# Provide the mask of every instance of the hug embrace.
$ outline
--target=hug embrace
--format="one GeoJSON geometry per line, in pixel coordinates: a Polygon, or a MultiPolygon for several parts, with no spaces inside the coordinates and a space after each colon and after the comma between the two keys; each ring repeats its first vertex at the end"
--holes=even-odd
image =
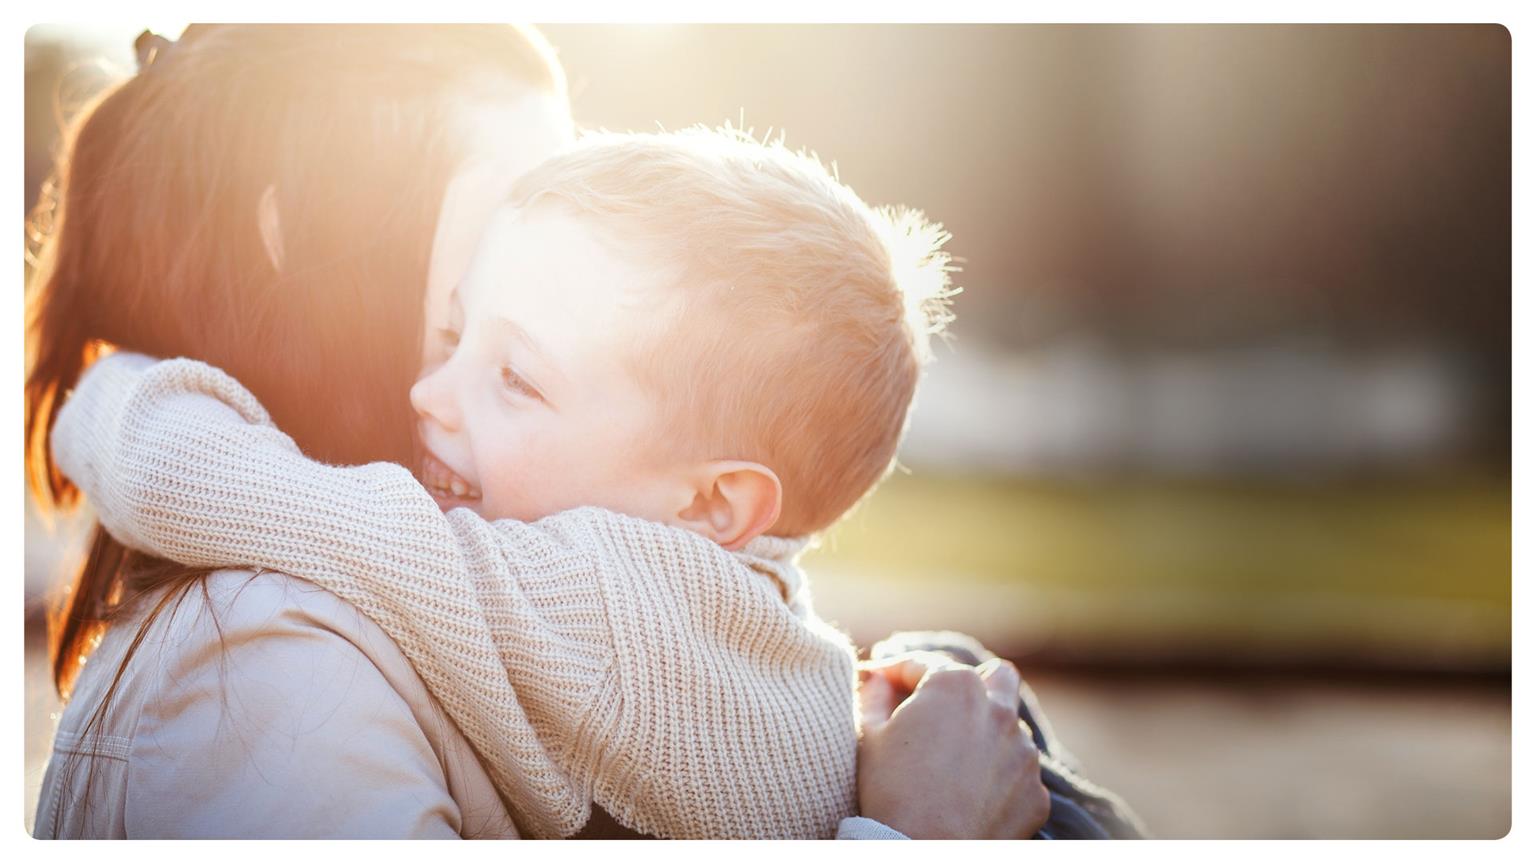
{"type": "Polygon", "coordinates": [[[1013,667],[959,634],[897,634],[861,662],[847,636],[817,616],[799,555],[878,484],[892,466],[932,336],[951,318],[947,234],[916,211],[870,207],[812,157],[734,130],[575,135],[562,68],[537,30],[510,26],[208,26],[141,40],[141,69],[79,116],[60,155],[56,208],[28,294],[27,465],[34,495],[53,508],[89,501],[100,523],[75,583],[51,622],[55,685],[66,699],[33,830],[38,837],[260,837],[1057,838],[1142,836],[1124,803],[1082,777],[1013,667]]]}

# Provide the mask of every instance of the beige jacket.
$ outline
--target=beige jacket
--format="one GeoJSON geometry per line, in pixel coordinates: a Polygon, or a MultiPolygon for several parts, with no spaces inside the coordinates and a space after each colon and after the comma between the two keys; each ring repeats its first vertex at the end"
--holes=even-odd
{"type": "Polygon", "coordinates": [[[34,833],[38,838],[516,838],[519,834],[487,774],[394,642],[351,604],[311,584],[281,574],[223,570],[207,579],[208,594],[194,588],[177,608],[160,615],[127,669],[100,730],[86,738],[83,729],[100,704],[139,625],[131,619],[111,628],[79,676],[74,696],[62,716],[41,792],[34,833]]]}

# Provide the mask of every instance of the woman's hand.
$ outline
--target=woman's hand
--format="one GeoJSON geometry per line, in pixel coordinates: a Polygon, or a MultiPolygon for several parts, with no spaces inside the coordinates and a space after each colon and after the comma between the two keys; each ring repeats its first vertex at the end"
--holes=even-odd
{"type": "Polygon", "coordinates": [[[858,790],[860,813],[916,839],[1028,839],[1045,823],[1050,811],[1050,796],[1040,780],[1039,754],[1017,715],[1020,675],[1010,662],[995,659],[973,669],[936,655],[910,654],[866,666],[860,692],[863,727],[858,757],[858,790]]]}

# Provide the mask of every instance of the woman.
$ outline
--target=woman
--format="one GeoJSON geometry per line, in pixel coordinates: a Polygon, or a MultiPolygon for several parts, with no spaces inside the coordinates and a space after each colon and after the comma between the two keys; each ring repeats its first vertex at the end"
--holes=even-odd
{"type": "MultiPolygon", "coordinates": [[[[256,393],[280,424],[314,457],[338,462],[413,461],[407,391],[420,361],[421,333],[462,271],[484,218],[515,176],[571,137],[562,73],[547,46],[531,32],[508,27],[194,27],[176,44],[144,40],[141,73],[104,97],[78,124],[61,168],[63,204],[33,284],[27,430],[29,477],[43,502],[68,506],[75,493],[48,458],[47,433],[61,398],[105,343],[143,353],[194,356],[226,369],[256,393]]],[[[100,531],[54,629],[54,676],[61,693],[70,697],[46,780],[35,833],[44,836],[516,836],[516,802],[501,801],[470,750],[390,640],[346,602],[278,573],[202,573],[128,552],[100,531]]],[[[912,706],[874,723],[888,740],[935,740],[922,753],[890,746],[860,762],[865,813],[913,837],[959,830],[970,836],[1029,836],[1046,818],[1032,745],[978,706],[1013,699],[1017,674],[995,665],[983,675],[953,671],[917,680],[912,706]],[[937,764],[938,788],[906,789],[899,778],[937,764]],[[946,800],[936,821],[923,802],[946,800]]],[[[588,831],[613,830],[598,817],[588,831]]]]}

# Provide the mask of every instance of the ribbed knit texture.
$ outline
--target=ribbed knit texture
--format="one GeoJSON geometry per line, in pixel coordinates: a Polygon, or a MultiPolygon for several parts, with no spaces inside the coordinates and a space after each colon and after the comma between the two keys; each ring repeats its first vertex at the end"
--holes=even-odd
{"type": "Polygon", "coordinates": [[[117,354],[95,363],[61,413],[52,437],[57,463],[93,502],[104,526],[125,545],[198,567],[256,566],[311,580],[356,605],[393,638],[481,757],[525,835],[569,837],[587,821],[593,801],[632,829],[663,837],[830,838],[856,805],[853,650],[846,637],[816,617],[795,559],[805,540],[761,536],[735,555],[691,532],[588,506],[533,522],[487,521],[463,508],[444,514],[407,469],[388,463],[342,468],[309,461],[238,382],[205,363],[117,354]]]}

